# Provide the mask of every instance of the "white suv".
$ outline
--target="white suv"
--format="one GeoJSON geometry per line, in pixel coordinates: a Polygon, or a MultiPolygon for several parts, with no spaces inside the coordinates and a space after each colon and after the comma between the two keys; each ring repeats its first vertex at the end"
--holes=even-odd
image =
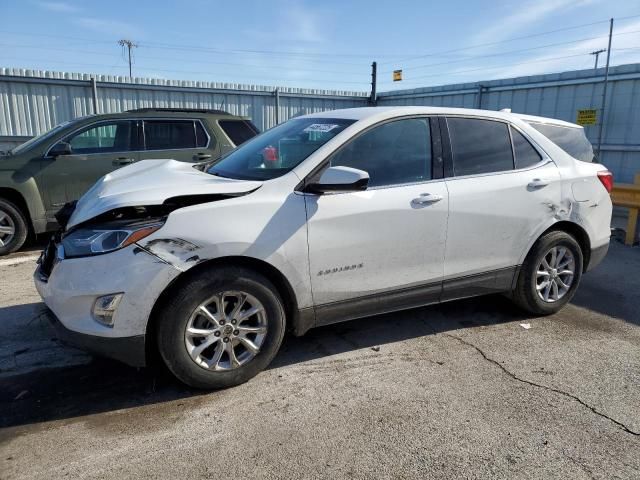
{"type": "Polygon", "coordinates": [[[276,355],[286,330],[300,336],[312,327],[459,298],[492,293],[507,293],[524,309],[540,316],[556,312],[572,298],[582,274],[600,262],[608,250],[612,207],[608,192],[612,185],[612,174],[593,160],[593,151],[580,126],[555,120],[491,111],[422,107],[348,109],[297,117],[256,137],[213,164],[195,166],[171,160],[142,161],[104,176],[78,203],[59,216],[64,228],[44,251],[34,280],[58,327],[69,342],[141,367],[155,350],[178,379],[197,388],[219,388],[243,383],[265,368],[276,355]]]}

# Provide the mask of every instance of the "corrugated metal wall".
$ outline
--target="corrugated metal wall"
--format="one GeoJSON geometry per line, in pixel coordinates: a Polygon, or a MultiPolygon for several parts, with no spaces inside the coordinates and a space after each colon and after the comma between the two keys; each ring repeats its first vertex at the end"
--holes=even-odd
{"type": "MultiPolygon", "coordinates": [[[[137,78],[131,81],[124,77],[96,75],[99,113],[109,113],[144,107],[217,108],[251,117],[259,128],[263,130],[295,116],[313,112],[367,105],[367,93],[290,88],[280,88],[276,99],[275,87],[234,84],[137,78]],[[280,106],[276,115],[276,101],[280,106]]],[[[546,116],[575,122],[578,109],[600,108],[604,69],[552,74],[379,93],[378,105],[427,105],[493,109],[510,108],[515,112],[546,116]]],[[[93,113],[91,75],[15,69],[0,69],[0,137],[37,135],[68,119],[93,113]]],[[[635,173],[640,172],[640,63],[611,68],[601,159],[614,173],[617,181],[631,182],[635,173]]],[[[592,143],[597,144],[598,126],[586,126],[586,132],[592,143]]],[[[598,111],[598,122],[602,116],[598,111]]]]}
{"type": "MultiPolygon", "coordinates": [[[[552,117],[576,123],[578,109],[598,109],[598,123],[602,117],[600,110],[603,91],[604,68],[597,71],[591,70],[573,71],[556,74],[541,75],[499,80],[385,92],[379,94],[378,105],[421,105],[491,109],[511,108],[513,112],[552,117]]],[[[632,182],[634,174],[640,172],[640,64],[612,67],[610,71],[601,160],[615,175],[616,181],[632,182]]],[[[597,145],[599,125],[585,127],[586,133],[592,143],[597,145]]]]}
{"type": "MultiPolygon", "coordinates": [[[[278,93],[279,112],[276,116],[276,98],[275,87],[220,83],[136,78],[130,81],[125,77],[96,75],[98,113],[115,113],[130,109],[148,107],[196,108],[222,109],[234,114],[249,116],[262,131],[276,124],[276,117],[281,122],[298,115],[320,111],[366,105],[366,93],[280,87],[278,93]]],[[[0,136],[35,136],[64,121],[93,113],[93,101],[90,75],[18,69],[0,69],[0,136]]]]}

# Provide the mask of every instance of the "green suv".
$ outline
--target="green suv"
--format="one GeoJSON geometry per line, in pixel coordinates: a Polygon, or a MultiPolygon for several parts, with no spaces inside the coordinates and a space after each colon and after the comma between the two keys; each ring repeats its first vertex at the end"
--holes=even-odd
{"type": "Polygon", "coordinates": [[[145,108],[114,114],[93,115],[62,123],[51,130],[20,145],[0,156],[0,256],[15,251],[23,245],[29,233],[39,234],[57,229],[55,214],[68,202],[76,200],[102,176],[116,169],[140,160],[168,158],[186,162],[202,162],[217,158],[256,135],[258,131],[248,118],[235,116],[220,110],[208,110],[157,108],[145,108]]]}

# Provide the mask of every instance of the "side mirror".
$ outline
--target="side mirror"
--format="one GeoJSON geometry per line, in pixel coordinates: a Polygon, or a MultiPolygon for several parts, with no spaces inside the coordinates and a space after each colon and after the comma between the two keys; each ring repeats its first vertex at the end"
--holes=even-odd
{"type": "Polygon", "coordinates": [[[49,151],[49,156],[56,157],[62,155],[69,155],[73,153],[72,147],[69,143],[65,142],[59,142],[52,147],[49,151]]]}
{"type": "Polygon", "coordinates": [[[305,192],[320,194],[338,192],[347,192],[362,191],[366,190],[369,182],[369,175],[367,172],[353,168],[340,166],[330,167],[324,171],[318,181],[307,185],[305,192]]]}

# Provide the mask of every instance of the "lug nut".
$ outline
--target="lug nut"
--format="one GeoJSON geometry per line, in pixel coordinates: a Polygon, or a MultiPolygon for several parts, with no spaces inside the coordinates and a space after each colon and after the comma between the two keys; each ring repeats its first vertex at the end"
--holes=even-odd
{"type": "Polygon", "coordinates": [[[225,320],[220,320],[220,325],[224,325],[225,324],[225,320]]]}
{"type": "Polygon", "coordinates": [[[217,337],[221,336],[220,335],[220,333],[221,332],[218,331],[214,332],[214,335],[217,337]]]}
{"type": "Polygon", "coordinates": [[[235,335],[239,335],[239,330],[234,330],[233,334],[235,335]]]}
{"type": "Polygon", "coordinates": [[[231,322],[234,326],[237,322],[235,319],[231,321],[231,322]]]}
{"type": "Polygon", "coordinates": [[[229,338],[228,337],[224,337],[223,340],[224,343],[228,343],[229,342],[229,338]]]}

